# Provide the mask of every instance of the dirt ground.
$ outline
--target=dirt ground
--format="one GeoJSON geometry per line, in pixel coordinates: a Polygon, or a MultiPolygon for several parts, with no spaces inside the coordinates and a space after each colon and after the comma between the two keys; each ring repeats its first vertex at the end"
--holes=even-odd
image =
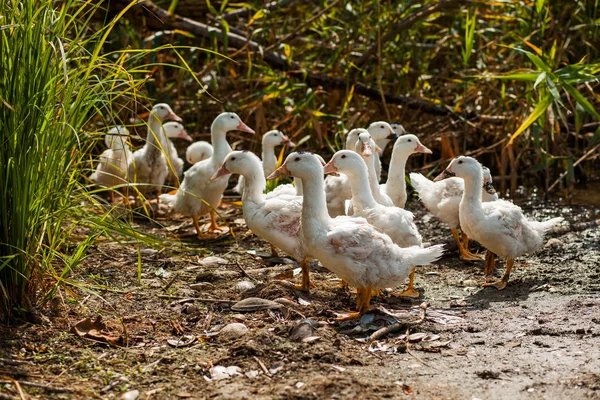
{"type": "MultiPolygon", "coordinates": [[[[547,245],[534,254],[518,259],[508,287],[503,291],[478,286],[484,279],[481,263],[460,262],[448,228],[427,214],[414,199],[407,207],[414,212],[425,242],[448,243],[446,255],[436,264],[418,269],[416,287],[422,296],[415,300],[399,299],[386,292],[372,301],[377,310],[358,321],[336,321],[335,315],[354,308],[354,296],[341,288],[334,275],[312,262],[311,277],[316,286],[308,295],[279,280],[298,281],[299,276],[290,277],[297,264],[286,258],[271,258],[268,245],[247,232],[239,208],[230,205],[222,214],[236,233],[201,242],[195,239],[191,220],[173,216],[157,222],[135,220],[140,229],[172,238],[172,245],[158,250],[105,240],[99,243],[72,277],[79,287],[64,287],[49,308],[43,310],[43,324],[24,323],[0,327],[0,399],[21,398],[10,379],[18,379],[24,392],[34,398],[86,399],[91,398],[165,399],[405,399],[600,399],[600,231],[592,222],[600,217],[593,207],[532,203],[523,207],[529,215],[539,218],[563,215],[570,226],[554,230],[547,245]],[[79,324],[77,332],[71,329],[80,321],[99,316],[105,324],[79,324]]],[[[496,273],[503,273],[503,261],[496,273]]]]}

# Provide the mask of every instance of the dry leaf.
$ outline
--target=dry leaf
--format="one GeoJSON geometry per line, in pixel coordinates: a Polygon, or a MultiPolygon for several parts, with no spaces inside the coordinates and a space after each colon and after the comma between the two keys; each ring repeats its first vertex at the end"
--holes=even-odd
{"type": "Polygon", "coordinates": [[[71,328],[71,332],[81,337],[89,338],[107,343],[113,346],[117,346],[122,343],[122,336],[120,335],[116,336],[106,332],[106,325],[102,322],[102,318],[99,314],[93,322],[89,317],[80,321],[71,328]]]}

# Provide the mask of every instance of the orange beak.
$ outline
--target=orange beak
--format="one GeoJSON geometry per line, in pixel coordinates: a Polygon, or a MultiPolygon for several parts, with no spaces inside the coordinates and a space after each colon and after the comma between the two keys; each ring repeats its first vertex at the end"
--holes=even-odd
{"type": "Polygon", "coordinates": [[[176,114],[172,111],[168,114],[167,118],[178,122],[182,122],[182,118],[181,118],[176,114]]]}
{"type": "Polygon", "coordinates": [[[419,153],[432,154],[432,151],[420,143],[419,143],[417,147],[416,147],[414,151],[419,153]]]}
{"type": "Polygon", "coordinates": [[[190,142],[194,141],[193,140],[186,131],[187,130],[183,129],[178,136],[178,138],[181,138],[190,142]]]}
{"type": "Polygon", "coordinates": [[[287,136],[283,136],[283,140],[282,144],[286,144],[288,147],[292,148],[296,146],[296,144],[290,140],[287,136]]]}
{"type": "Polygon", "coordinates": [[[436,177],[433,181],[435,182],[452,177],[456,176],[450,169],[450,167],[449,167],[446,169],[436,177]]]}
{"type": "Polygon", "coordinates": [[[231,174],[230,173],[230,171],[226,168],[224,164],[219,168],[219,170],[209,179],[212,181],[213,181],[223,176],[231,174]]]}
{"type": "Polygon", "coordinates": [[[244,123],[245,122],[240,121],[239,125],[236,128],[237,130],[253,134],[256,132],[253,130],[244,123]]]}
{"type": "Polygon", "coordinates": [[[337,172],[338,170],[335,166],[333,161],[334,161],[333,159],[328,162],[328,163],[324,165],[324,174],[329,174],[337,172]]]}
{"type": "Polygon", "coordinates": [[[383,152],[383,149],[382,149],[377,145],[376,146],[376,150],[378,154],[379,152],[380,156],[383,152]]]}
{"type": "Polygon", "coordinates": [[[365,142],[363,142],[362,145],[362,155],[366,157],[369,157],[373,155],[372,149],[369,143],[365,142]]]}
{"type": "Polygon", "coordinates": [[[288,171],[286,163],[284,163],[277,169],[265,179],[270,180],[285,177],[290,175],[289,171],[288,171]]]}

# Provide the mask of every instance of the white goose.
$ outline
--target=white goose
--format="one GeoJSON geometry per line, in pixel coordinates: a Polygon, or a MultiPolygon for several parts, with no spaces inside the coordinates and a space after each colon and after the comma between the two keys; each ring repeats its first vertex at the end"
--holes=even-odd
{"type": "MultiPolygon", "coordinates": [[[[418,194],[426,208],[437,218],[447,224],[450,228],[459,250],[461,260],[472,261],[480,261],[481,257],[470,252],[468,247],[469,239],[467,235],[463,231],[463,237],[459,239],[459,206],[464,190],[464,179],[454,177],[435,182],[428,179],[419,173],[410,173],[411,184],[418,194]]],[[[491,176],[488,168],[484,168],[484,175],[484,184],[482,188],[482,201],[487,202],[497,200],[498,196],[491,185],[491,176]]]]}
{"type": "Polygon", "coordinates": [[[390,197],[382,189],[377,178],[376,167],[377,161],[374,156],[374,154],[378,154],[379,150],[380,150],[375,143],[368,131],[363,129],[359,129],[360,132],[357,140],[355,149],[358,154],[360,154],[366,165],[368,170],[368,183],[374,198],[379,204],[386,206],[392,206],[395,204],[390,197]]]}
{"type": "Polygon", "coordinates": [[[264,193],[266,186],[266,181],[264,173],[264,160],[262,166],[260,159],[253,153],[246,151],[233,151],[226,157],[222,166],[214,175],[211,180],[230,174],[240,174],[245,177],[242,198],[244,218],[248,227],[255,234],[270,243],[271,247],[276,246],[301,263],[302,273],[302,283],[296,287],[304,291],[309,291],[310,287],[309,267],[307,260],[307,253],[301,227],[302,198],[294,195],[283,195],[273,198],[267,198],[264,193]]]}
{"type": "MultiPolygon", "coordinates": [[[[127,142],[129,134],[128,130],[123,126],[117,126],[110,129],[105,137],[105,142],[108,149],[101,154],[95,171],[90,175],[90,179],[97,184],[106,187],[113,187],[119,185],[127,184],[128,163],[132,156],[129,145],[127,142]]],[[[114,202],[114,192],[110,190],[110,196],[111,202],[114,202]]]]}
{"type": "MultiPolygon", "coordinates": [[[[519,207],[510,202],[503,200],[498,200],[490,202],[482,202],[483,173],[481,164],[476,160],[470,157],[461,156],[454,159],[447,168],[436,180],[455,176],[464,179],[464,189],[459,208],[459,216],[461,229],[471,238],[477,241],[493,253],[508,260],[504,276],[498,281],[484,284],[484,286],[492,286],[500,290],[506,287],[515,258],[521,255],[536,251],[543,243],[543,236],[548,230],[562,221],[562,217],[555,218],[542,222],[528,220],[519,207]]],[[[493,256],[490,260],[485,270],[486,274],[493,272],[493,256]]]]}
{"type": "Polygon", "coordinates": [[[137,190],[143,194],[146,194],[156,190],[160,193],[162,187],[168,174],[168,168],[166,159],[161,149],[160,142],[161,138],[164,134],[162,127],[162,122],[168,118],[181,122],[181,118],[176,115],[168,105],[163,102],[154,106],[150,113],[148,121],[148,130],[146,142],[142,148],[134,152],[128,166],[128,179],[132,182],[138,184],[137,190]]]}
{"type": "MultiPolygon", "coordinates": [[[[413,222],[414,217],[412,213],[401,208],[393,206],[385,206],[378,203],[374,198],[368,183],[369,175],[366,164],[360,156],[354,152],[347,150],[341,150],[334,154],[331,160],[325,166],[325,173],[338,172],[344,173],[349,178],[352,190],[352,202],[354,210],[354,216],[363,217],[373,226],[390,237],[394,243],[401,247],[422,246],[422,238],[413,222]]],[[[409,287],[398,296],[417,298],[419,294],[414,288],[414,268],[409,277],[409,287]]]]}
{"type": "Polygon", "coordinates": [[[410,134],[406,134],[399,137],[395,142],[389,167],[387,182],[381,186],[382,190],[391,198],[394,204],[398,207],[404,208],[406,203],[407,198],[405,174],[406,163],[410,155],[417,153],[431,154],[432,151],[423,145],[415,135],[410,134]]]}
{"type": "MultiPolygon", "coordinates": [[[[278,158],[275,152],[275,148],[279,146],[286,145],[293,148],[295,145],[289,138],[280,131],[276,130],[272,130],[265,133],[262,138],[261,153],[262,165],[265,177],[269,175],[277,168],[278,158]]],[[[240,175],[239,179],[234,191],[242,195],[244,188],[244,176],[240,175]]]]}
{"type": "MultiPolygon", "coordinates": [[[[301,179],[303,184],[302,229],[308,252],[315,257],[328,269],[357,288],[357,302],[358,314],[363,314],[369,310],[372,289],[391,287],[401,284],[409,274],[413,265],[426,265],[438,259],[444,253],[440,245],[424,249],[417,246],[406,248],[402,248],[394,244],[388,235],[381,233],[364,219],[342,216],[331,218],[327,212],[323,178],[324,171],[321,162],[310,153],[292,153],[286,159],[283,165],[267,178],[271,179],[290,175],[301,179]]],[[[348,317],[358,317],[356,313],[348,317]]]]}
{"type": "Polygon", "coordinates": [[[226,156],[232,150],[226,139],[226,132],[238,130],[250,133],[255,132],[243,123],[237,114],[230,112],[225,112],[216,117],[211,126],[211,135],[214,152],[210,158],[195,164],[185,172],[183,182],[175,194],[164,194],[159,197],[177,212],[192,217],[198,238],[203,238],[198,219],[199,216],[204,215],[210,212],[211,220],[209,231],[213,232],[220,229],[216,222],[215,209],[220,203],[224,191],[228,183],[228,177],[223,177],[211,181],[210,179],[222,164],[226,156]]]}
{"type": "MultiPolygon", "coordinates": [[[[378,121],[370,124],[367,130],[377,146],[377,147],[381,149],[381,156],[390,142],[390,141],[398,139],[398,135],[390,124],[384,121],[378,121]]],[[[381,182],[381,176],[382,166],[380,158],[381,157],[379,151],[373,154],[375,161],[375,167],[377,182],[381,182]]]]}
{"type": "MultiPolygon", "coordinates": [[[[327,209],[331,217],[335,217],[341,215],[345,215],[346,209],[346,201],[350,200],[352,196],[350,185],[347,176],[340,174],[336,176],[332,175],[327,176],[325,180],[325,188],[327,209]]],[[[354,151],[356,142],[360,131],[357,129],[353,129],[347,134],[345,148],[354,151]]]]}
{"type": "Polygon", "coordinates": [[[194,164],[209,158],[213,155],[213,148],[211,144],[205,141],[198,141],[191,144],[186,150],[186,158],[189,164],[193,165],[194,164]]]}

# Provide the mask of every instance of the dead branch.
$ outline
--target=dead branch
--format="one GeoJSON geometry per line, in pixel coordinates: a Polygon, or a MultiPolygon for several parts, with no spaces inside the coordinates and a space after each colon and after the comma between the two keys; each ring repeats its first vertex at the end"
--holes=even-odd
{"type": "MultiPolygon", "coordinates": [[[[241,8],[226,14],[224,14],[221,18],[227,21],[231,21],[237,18],[250,17],[252,14],[253,10],[249,8],[241,8]]],[[[284,8],[296,2],[296,0],[282,0],[278,1],[273,1],[267,4],[262,8],[265,10],[271,11],[271,10],[284,8]]]]}
{"type": "MultiPolygon", "coordinates": [[[[326,89],[347,89],[353,86],[356,93],[375,100],[381,100],[381,94],[379,90],[359,82],[350,82],[346,79],[306,70],[299,63],[288,60],[285,56],[273,51],[264,51],[261,45],[255,41],[246,38],[232,32],[224,33],[222,29],[192,20],[175,14],[171,15],[168,11],[156,5],[151,0],[147,0],[140,3],[143,10],[147,13],[149,18],[157,19],[154,23],[162,24],[162,29],[180,29],[201,37],[209,37],[209,33],[213,34],[220,43],[224,43],[226,38],[230,46],[239,49],[245,46],[248,50],[260,55],[272,68],[285,71],[288,76],[304,80],[311,87],[321,86],[326,89]]],[[[416,109],[436,115],[453,115],[454,113],[451,109],[428,101],[407,96],[395,95],[387,93],[383,97],[388,104],[402,104],[412,109],[416,109]]],[[[456,0],[448,0],[448,2],[456,0]]]]}

